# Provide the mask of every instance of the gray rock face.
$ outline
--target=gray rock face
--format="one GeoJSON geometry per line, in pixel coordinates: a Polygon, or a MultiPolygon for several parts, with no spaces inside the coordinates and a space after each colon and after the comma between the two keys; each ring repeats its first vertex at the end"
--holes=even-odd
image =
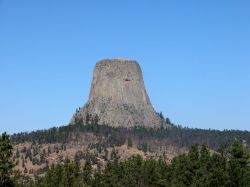
{"type": "Polygon", "coordinates": [[[107,59],[101,61],[96,64],[90,93],[88,101],[83,108],[72,117],[71,124],[75,124],[78,122],[88,123],[92,117],[98,116],[99,120],[98,124],[106,124],[115,127],[123,126],[124,127],[143,126],[148,127],[160,127],[161,124],[165,122],[155,113],[145,89],[141,68],[136,61],[125,59],[107,59]]]}

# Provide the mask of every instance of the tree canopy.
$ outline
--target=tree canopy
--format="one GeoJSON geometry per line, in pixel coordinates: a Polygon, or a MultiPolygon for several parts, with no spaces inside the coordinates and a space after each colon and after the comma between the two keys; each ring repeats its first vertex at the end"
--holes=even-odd
{"type": "Polygon", "coordinates": [[[13,186],[12,175],[13,173],[14,163],[12,159],[12,146],[10,142],[9,135],[6,134],[8,133],[3,133],[0,137],[0,186],[3,187],[9,187],[13,186]]]}

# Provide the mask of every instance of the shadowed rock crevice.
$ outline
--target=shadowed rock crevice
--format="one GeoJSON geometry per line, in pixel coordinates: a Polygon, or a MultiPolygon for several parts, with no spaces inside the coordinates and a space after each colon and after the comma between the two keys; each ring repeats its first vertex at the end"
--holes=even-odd
{"type": "Polygon", "coordinates": [[[89,116],[98,116],[99,124],[106,124],[114,127],[118,127],[120,126],[129,128],[134,126],[159,127],[163,123],[161,118],[157,115],[152,106],[144,85],[142,72],[140,66],[136,61],[125,59],[107,59],[101,61],[96,64],[88,102],[85,105],[79,112],[74,115],[71,121],[71,124],[75,124],[80,121],[86,123],[86,119],[89,116]]]}

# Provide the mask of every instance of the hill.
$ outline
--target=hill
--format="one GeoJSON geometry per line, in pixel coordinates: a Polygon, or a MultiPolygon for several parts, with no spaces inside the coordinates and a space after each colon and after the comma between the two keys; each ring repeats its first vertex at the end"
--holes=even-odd
{"type": "Polygon", "coordinates": [[[52,164],[58,164],[63,163],[66,158],[84,164],[86,160],[90,160],[93,164],[93,168],[104,168],[108,160],[125,160],[134,155],[140,155],[145,159],[162,159],[168,163],[176,156],[188,151],[193,144],[207,145],[210,150],[216,150],[223,146],[230,145],[234,140],[244,141],[248,146],[250,141],[250,132],[246,131],[230,130],[223,130],[225,131],[199,129],[185,128],[171,124],[171,128],[159,128],[161,129],[139,127],[127,128],[120,127],[116,128],[105,125],[99,125],[94,123],[71,125],[51,128],[47,130],[39,130],[34,132],[13,134],[11,137],[11,141],[14,147],[14,159],[19,162],[17,168],[24,174],[31,177],[37,177],[44,174],[52,164]]]}

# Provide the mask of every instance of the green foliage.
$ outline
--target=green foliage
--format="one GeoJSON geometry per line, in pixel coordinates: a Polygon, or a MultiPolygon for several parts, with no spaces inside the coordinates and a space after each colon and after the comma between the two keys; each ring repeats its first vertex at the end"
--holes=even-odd
{"type": "Polygon", "coordinates": [[[14,164],[11,157],[12,157],[12,147],[10,143],[9,136],[6,134],[8,133],[3,133],[0,137],[0,186],[3,187],[9,187],[13,186],[13,182],[11,177],[13,173],[14,164]]]}
{"type": "Polygon", "coordinates": [[[245,147],[240,143],[236,143],[223,155],[219,153],[211,153],[206,146],[199,146],[197,145],[193,146],[187,154],[181,155],[174,158],[171,164],[167,164],[160,160],[144,160],[139,156],[134,156],[126,161],[122,162],[118,162],[117,160],[108,163],[106,169],[102,172],[95,175],[93,186],[121,186],[119,187],[132,186],[158,187],[166,186],[183,187],[187,186],[198,187],[220,187],[224,186],[229,187],[245,187],[249,186],[250,171],[248,166],[249,162],[249,153],[245,147]]]}
{"type": "Polygon", "coordinates": [[[37,186],[48,187],[53,187],[57,186],[64,187],[74,187],[81,186],[82,182],[83,183],[80,176],[80,170],[79,165],[73,162],[72,162],[68,159],[66,159],[63,164],[53,165],[51,166],[50,170],[46,173],[45,177],[41,180],[39,185],[37,186]]]}
{"type": "Polygon", "coordinates": [[[60,143],[64,144],[68,142],[73,138],[77,140],[81,135],[83,133],[92,133],[100,139],[105,137],[102,143],[102,148],[124,145],[127,140],[139,140],[140,144],[146,144],[150,140],[162,140],[168,142],[169,144],[179,148],[189,148],[195,144],[203,144],[208,145],[209,148],[214,150],[218,149],[220,145],[226,145],[232,143],[236,139],[241,140],[239,141],[245,140],[248,144],[250,141],[250,132],[246,131],[230,130],[218,131],[220,130],[210,130],[200,129],[184,128],[180,126],[176,126],[171,123],[169,119],[167,121],[171,124],[171,128],[162,128],[158,129],[141,127],[134,127],[130,129],[121,127],[115,128],[105,125],[98,125],[98,116],[91,117],[93,116],[88,116],[90,123],[86,124],[82,124],[80,121],[78,125],[71,125],[56,127],[46,130],[40,130],[29,133],[22,133],[14,134],[10,137],[13,144],[18,143],[31,142],[34,144],[60,143]]]}
{"type": "Polygon", "coordinates": [[[230,156],[229,167],[229,175],[232,180],[230,182],[230,186],[234,187],[239,186],[250,186],[250,180],[249,160],[250,156],[249,153],[246,148],[245,145],[238,141],[234,142],[234,143],[229,151],[230,156]]]}
{"type": "MultiPolygon", "coordinates": [[[[183,187],[187,186],[196,187],[246,187],[250,186],[249,150],[247,149],[248,145],[242,141],[250,142],[250,132],[244,131],[226,131],[194,129],[185,128],[171,124],[171,128],[167,128],[153,129],[141,127],[136,127],[129,129],[120,127],[114,128],[104,125],[97,125],[98,120],[89,115],[89,123],[86,125],[81,124],[70,126],[66,126],[28,133],[23,133],[15,134],[11,137],[12,143],[33,142],[34,145],[44,143],[58,143],[65,144],[71,140],[73,135],[76,140],[84,133],[93,133],[100,142],[91,144],[89,148],[96,149],[99,153],[105,151],[105,159],[109,159],[107,148],[123,145],[127,143],[128,147],[132,147],[135,142],[139,148],[145,152],[149,152],[153,147],[149,140],[163,141],[178,148],[190,148],[189,152],[185,154],[175,157],[169,165],[162,160],[144,160],[139,156],[135,156],[125,161],[120,161],[114,147],[110,155],[110,160],[106,166],[101,169],[95,156],[88,152],[80,152],[75,155],[75,162],[67,160],[62,164],[52,165],[44,177],[39,180],[33,181],[33,186],[43,186],[47,187],[54,186],[93,186],[104,187],[108,186],[123,187],[137,186],[150,187],[161,187],[165,186],[176,187],[183,187]],[[87,161],[82,169],[79,167],[81,158],[87,161]],[[98,170],[92,170],[92,165],[97,164],[98,170]],[[211,153],[210,149],[218,151],[211,153]],[[208,146],[199,146],[203,144],[208,146]]],[[[39,164],[43,159],[37,161],[33,159],[38,153],[34,146],[33,153],[35,155],[30,156],[29,150],[20,150],[21,153],[26,153],[26,157],[31,159],[35,164],[39,164]]],[[[27,180],[27,184],[31,184],[30,180],[27,180]]],[[[52,151],[48,149],[48,155],[52,151]]],[[[170,120],[167,120],[170,124],[170,120]]]]}
{"type": "Polygon", "coordinates": [[[230,146],[226,146],[218,152],[212,152],[205,146],[193,145],[188,153],[175,157],[169,164],[160,159],[158,160],[151,159],[145,160],[140,156],[133,156],[127,160],[123,161],[117,159],[108,162],[104,169],[100,170],[93,170],[91,161],[86,161],[84,167],[80,168],[78,163],[66,159],[63,164],[52,165],[44,177],[37,181],[27,180],[24,186],[51,187],[57,186],[60,187],[79,187],[83,186],[104,187],[187,187],[248,187],[250,183],[249,151],[245,145],[237,141],[230,146]]]}
{"type": "Polygon", "coordinates": [[[92,180],[92,173],[93,175],[92,170],[92,166],[90,161],[86,161],[86,162],[83,168],[82,177],[85,184],[90,185],[92,180]]]}

